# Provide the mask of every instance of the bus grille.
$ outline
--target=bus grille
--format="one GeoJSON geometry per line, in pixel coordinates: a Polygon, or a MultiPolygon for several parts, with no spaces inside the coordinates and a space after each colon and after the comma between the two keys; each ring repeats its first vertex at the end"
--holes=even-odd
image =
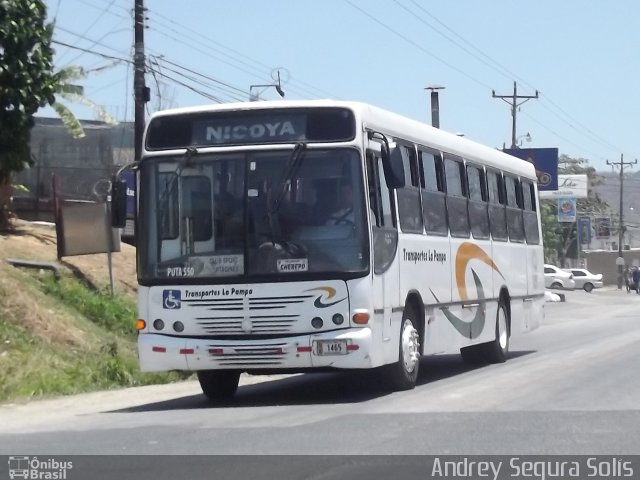
{"type": "Polygon", "coordinates": [[[297,296],[275,297],[252,297],[241,299],[211,301],[190,301],[190,305],[197,308],[210,311],[211,315],[195,317],[196,322],[203,332],[210,335],[240,335],[249,333],[262,334],[287,334],[295,331],[295,325],[301,317],[301,307],[311,295],[299,295],[297,296]]]}

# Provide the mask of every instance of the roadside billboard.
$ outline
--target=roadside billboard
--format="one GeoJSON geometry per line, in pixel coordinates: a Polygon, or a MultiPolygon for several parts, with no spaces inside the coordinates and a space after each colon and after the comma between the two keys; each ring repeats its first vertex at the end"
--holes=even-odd
{"type": "Polygon", "coordinates": [[[558,177],[558,181],[557,190],[553,191],[540,191],[540,198],[555,198],[562,197],[587,198],[588,194],[588,176],[585,174],[560,174],[558,177]]]}
{"type": "Polygon", "coordinates": [[[503,151],[508,154],[528,161],[534,164],[538,181],[538,190],[542,192],[547,191],[554,191],[558,189],[558,148],[530,148],[522,149],[516,148],[514,149],[504,149],[503,151]]]}

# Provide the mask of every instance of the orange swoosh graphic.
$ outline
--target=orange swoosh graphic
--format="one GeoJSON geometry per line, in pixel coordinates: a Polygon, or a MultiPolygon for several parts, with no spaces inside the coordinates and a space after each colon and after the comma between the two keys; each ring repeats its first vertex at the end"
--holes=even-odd
{"type": "Polygon", "coordinates": [[[325,291],[328,295],[327,300],[332,298],[336,294],[336,290],[334,288],[330,287],[316,287],[318,288],[314,288],[306,290],[307,291],[311,291],[320,290],[325,291]]]}
{"type": "Polygon", "coordinates": [[[456,273],[456,282],[460,299],[464,301],[469,299],[465,282],[465,272],[469,261],[476,259],[481,261],[491,267],[502,276],[502,275],[497,266],[493,261],[481,248],[474,244],[467,242],[465,242],[460,245],[456,255],[456,263],[455,267],[456,273]]]}

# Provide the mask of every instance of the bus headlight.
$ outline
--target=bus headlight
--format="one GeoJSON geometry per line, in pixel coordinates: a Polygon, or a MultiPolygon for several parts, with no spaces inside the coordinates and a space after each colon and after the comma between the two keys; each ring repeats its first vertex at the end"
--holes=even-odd
{"type": "Polygon", "coordinates": [[[184,325],[182,322],[178,321],[177,321],[173,323],[173,330],[179,333],[184,331],[184,325]]]}
{"type": "Polygon", "coordinates": [[[154,329],[159,330],[160,330],[164,329],[164,325],[165,327],[164,321],[160,319],[156,319],[155,321],[154,319],[153,325],[154,329]]]}

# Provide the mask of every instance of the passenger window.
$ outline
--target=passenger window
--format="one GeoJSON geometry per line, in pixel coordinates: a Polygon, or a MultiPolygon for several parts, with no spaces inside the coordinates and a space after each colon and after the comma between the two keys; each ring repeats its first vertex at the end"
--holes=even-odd
{"type": "Polygon", "coordinates": [[[437,191],[444,192],[441,180],[441,159],[439,155],[430,152],[420,151],[419,154],[419,161],[421,173],[421,186],[428,191],[437,192],[437,191]]]}
{"type": "Polygon", "coordinates": [[[465,191],[463,185],[462,177],[463,167],[462,162],[447,158],[445,158],[446,189],[447,195],[460,197],[465,196],[465,191]]]}
{"type": "Polygon", "coordinates": [[[525,237],[528,244],[539,244],[540,240],[536,207],[535,188],[532,182],[526,181],[522,181],[521,185],[524,210],[523,214],[525,237]]]}
{"type": "Polygon", "coordinates": [[[400,146],[402,154],[405,177],[405,185],[410,186],[408,185],[417,187],[420,186],[420,177],[416,155],[415,149],[411,146],[400,146]]]}
{"type": "Polygon", "coordinates": [[[514,208],[520,207],[520,203],[518,200],[518,180],[514,178],[509,176],[505,176],[505,182],[507,202],[507,206],[514,208]]]}
{"type": "Polygon", "coordinates": [[[489,218],[487,202],[487,193],[484,170],[480,167],[467,165],[467,174],[469,197],[469,218],[471,226],[471,232],[474,238],[486,239],[490,236],[489,218]]]}
{"type": "Polygon", "coordinates": [[[464,165],[462,161],[456,160],[449,158],[445,158],[446,192],[446,203],[449,227],[452,236],[461,237],[468,237],[470,233],[468,210],[468,200],[466,196],[466,177],[464,174],[464,165]]]}
{"type": "Polygon", "coordinates": [[[419,169],[421,177],[420,182],[423,187],[422,192],[422,212],[425,229],[428,234],[443,235],[448,235],[448,228],[446,204],[446,200],[443,180],[444,176],[442,158],[439,153],[425,150],[419,150],[419,169]]]}
{"type": "Polygon", "coordinates": [[[484,180],[484,171],[479,167],[469,165],[467,168],[467,173],[469,192],[469,199],[476,201],[487,201],[486,186],[484,180]]]}
{"type": "Polygon", "coordinates": [[[493,239],[497,241],[505,241],[508,239],[506,213],[504,206],[504,198],[502,186],[502,176],[500,172],[487,169],[487,178],[489,203],[488,207],[489,213],[490,230],[493,239]]]}
{"type": "Polygon", "coordinates": [[[525,240],[524,225],[524,220],[521,205],[521,200],[519,184],[519,180],[509,175],[505,175],[505,183],[507,206],[507,227],[509,239],[516,242],[522,242],[525,240]]]}

